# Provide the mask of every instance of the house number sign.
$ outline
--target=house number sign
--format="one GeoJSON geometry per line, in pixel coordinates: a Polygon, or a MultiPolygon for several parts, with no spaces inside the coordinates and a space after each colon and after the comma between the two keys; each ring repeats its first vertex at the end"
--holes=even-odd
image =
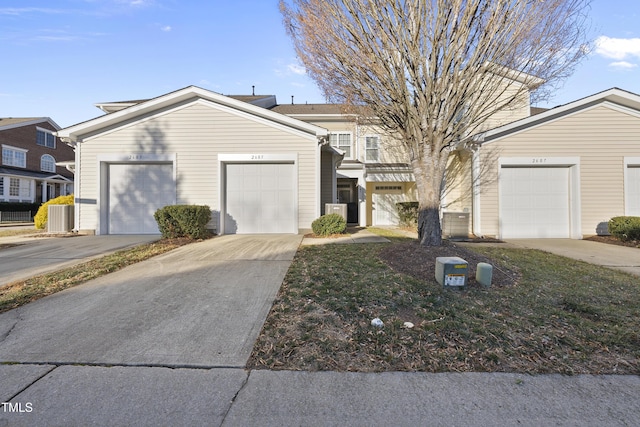
{"type": "Polygon", "coordinates": [[[547,159],[545,158],[534,158],[532,161],[533,164],[543,164],[547,162],[547,159]]]}
{"type": "Polygon", "coordinates": [[[264,155],[262,154],[253,154],[250,156],[251,160],[262,160],[264,159],[264,155]]]}

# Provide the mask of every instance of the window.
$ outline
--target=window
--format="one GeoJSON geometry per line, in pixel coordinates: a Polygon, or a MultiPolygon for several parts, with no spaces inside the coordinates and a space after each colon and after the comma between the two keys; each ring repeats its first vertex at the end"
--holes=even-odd
{"type": "Polygon", "coordinates": [[[329,135],[330,143],[332,147],[336,148],[345,152],[345,159],[353,159],[352,147],[351,142],[351,133],[333,133],[329,135]]]}
{"type": "Polygon", "coordinates": [[[365,160],[368,161],[375,162],[379,161],[379,140],[378,136],[368,136],[364,138],[366,142],[365,149],[365,160]]]}
{"type": "Polygon", "coordinates": [[[53,156],[46,154],[41,157],[41,159],[40,166],[42,171],[50,172],[54,172],[56,171],[55,160],[53,156]]]}
{"type": "Polygon", "coordinates": [[[37,128],[37,132],[36,141],[37,145],[44,146],[50,148],[55,148],[55,137],[52,132],[41,128],[37,128]]]}
{"type": "Polygon", "coordinates": [[[9,178],[9,197],[19,197],[23,199],[31,198],[31,190],[30,181],[16,178],[9,178]]]}
{"type": "Polygon", "coordinates": [[[26,154],[27,150],[24,150],[13,147],[2,145],[2,161],[3,165],[19,167],[26,168],[26,154]]]}

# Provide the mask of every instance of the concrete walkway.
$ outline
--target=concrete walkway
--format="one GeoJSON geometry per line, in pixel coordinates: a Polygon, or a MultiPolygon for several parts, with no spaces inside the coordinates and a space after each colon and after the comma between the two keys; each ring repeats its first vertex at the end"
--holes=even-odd
{"type": "Polygon", "coordinates": [[[579,260],[604,267],[616,269],[640,276],[640,249],[585,240],[565,239],[508,239],[507,243],[517,247],[541,250],[558,255],[579,260]]]}
{"type": "Polygon", "coordinates": [[[278,288],[302,238],[297,236],[224,236],[182,248],[0,315],[0,426],[215,426],[384,425],[483,426],[514,425],[621,426],[636,425],[640,415],[640,376],[578,376],[469,373],[346,373],[328,372],[248,371],[243,368],[278,288]]]}
{"type": "Polygon", "coordinates": [[[381,236],[375,234],[369,231],[365,228],[358,227],[348,228],[346,236],[332,237],[327,238],[305,237],[302,242],[302,245],[314,245],[337,244],[368,243],[388,243],[389,240],[381,236]]]}

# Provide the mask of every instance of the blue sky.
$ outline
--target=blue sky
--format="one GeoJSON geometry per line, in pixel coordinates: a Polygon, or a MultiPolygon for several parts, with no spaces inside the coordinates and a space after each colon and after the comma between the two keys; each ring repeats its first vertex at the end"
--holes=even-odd
{"type": "MultiPolygon", "coordinates": [[[[275,94],[280,103],[289,103],[293,94],[296,102],[324,102],[322,95],[297,61],[290,41],[285,33],[276,0],[41,0],[1,0],[0,9],[0,117],[21,117],[48,116],[64,127],[98,116],[102,113],[93,105],[98,102],[149,98],[193,84],[224,94],[250,94],[254,84],[258,94],[275,94]]],[[[590,36],[595,42],[595,49],[550,101],[540,106],[553,107],[615,86],[640,94],[640,3],[636,0],[594,0],[590,12],[590,36]]]]}

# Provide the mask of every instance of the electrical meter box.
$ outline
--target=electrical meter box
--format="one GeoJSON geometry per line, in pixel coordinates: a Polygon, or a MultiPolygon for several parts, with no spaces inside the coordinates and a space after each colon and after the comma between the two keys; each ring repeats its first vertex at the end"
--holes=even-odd
{"type": "Polygon", "coordinates": [[[468,264],[464,259],[457,257],[436,257],[435,275],[436,279],[444,288],[463,288],[467,286],[468,272],[468,264]]]}

